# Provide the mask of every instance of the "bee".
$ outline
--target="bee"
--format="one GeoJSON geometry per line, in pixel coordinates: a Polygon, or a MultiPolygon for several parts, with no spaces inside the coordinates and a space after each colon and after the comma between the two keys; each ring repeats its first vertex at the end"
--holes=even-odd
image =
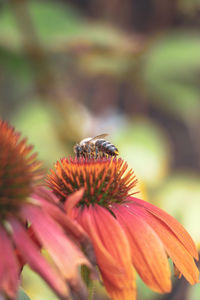
{"type": "Polygon", "coordinates": [[[88,158],[94,158],[112,156],[117,156],[119,153],[117,148],[112,144],[108,141],[104,139],[109,134],[103,134],[93,137],[89,137],[84,139],[79,143],[74,146],[74,151],[77,158],[81,157],[88,158]]]}

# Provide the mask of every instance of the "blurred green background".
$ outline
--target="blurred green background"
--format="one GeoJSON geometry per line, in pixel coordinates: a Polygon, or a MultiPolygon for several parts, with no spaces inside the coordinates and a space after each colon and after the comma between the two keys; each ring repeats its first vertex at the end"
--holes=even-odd
{"type": "MultiPolygon", "coordinates": [[[[200,245],[200,0],[123,0],[64,0],[56,1],[0,0],[0,117],[11,122],[24,134],[35,147],[47,170],[52,167],[54,162],[64,156],[73,155],[72,146],[84,137],[93,136],[106,132],[110,134],[109,139],[120,149],[120,154],[134,170],[139,180],[138,188],[141,192],[140,196],[164,209],[178,219],[192,235],[196,243],[200,245]]],[[[138,300],[195,300],[200,299],[200,286],[189,287],[184,280],[175,281],[172,294],[163,296],[152,292],[138,279],[139,292],[138,300]]],[[[22,286],[32,300],[57,299],[41,280],[26,267],[23,273],[22,286]]],[[[102,287],[98,286],[95,298],[100,300],[107,299],[102,287]]]]}

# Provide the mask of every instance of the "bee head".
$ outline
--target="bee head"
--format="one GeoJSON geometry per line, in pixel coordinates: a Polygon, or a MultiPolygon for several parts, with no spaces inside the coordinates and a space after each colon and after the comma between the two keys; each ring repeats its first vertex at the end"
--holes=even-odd
{"type": "Polygon", "coordinates": [[[80,145],[78,144],[76,144],[73,148],[75,153],[77,157],[79,157],[82,151],[82,149],[80,145]]]}

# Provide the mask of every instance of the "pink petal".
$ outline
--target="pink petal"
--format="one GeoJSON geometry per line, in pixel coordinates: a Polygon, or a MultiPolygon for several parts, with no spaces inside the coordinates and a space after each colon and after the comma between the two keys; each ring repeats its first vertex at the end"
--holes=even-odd
{"type": "Polygon", "coordinates": [[[156,234],[147,223],[133,213],[128,210],[128,205],[117,205],[117,204],[112,207],[112,210],[125,231],[128,238],[132,253],[132,258],[133,264],[139,274],[145,283],[149,286],[154,290],[160,292],[169,292],[171,288],[170,270],[165,250],[161,241],[156,234]]]}
{"type": "Polygon", "coordinates": [[[53,192],[47,189],[42,186],[41,186],[37,187],[37,188],[32,195],[33,200],[34,199],[36,199],[40,202],[41,199],[44,199],[48,201],[48,202],[57,203],[59,202],[59,198],[54,195],[53,192]]]}
{"type": "Polygon", "coordinates": [[[29,219],[36,234],[42,244],[48,252],[59,269],[70,284],[70,285],[77,290],[82,286],[82,294],[85,294],[85,297],[87,297],[87,292],[83,285],[79,276],[78,269],[79,265],[86,264],[89,268],[91,266],[86,258],[76,245],[69,240],[64,233],[62,229],[54,220],[50,218],[48,214],[37,207],[32,205],[25,205],[22,210],[22,214],[29,219]]]}
{"type": "Polygon", "coordinates": [[[12,244],[10,239],[5,231],[1,225],[0,227],[0,255],[1,259],[0,268],[0,289],[4,291],[6,295],[7,295],[11,298],[16,298],[16,295],[18,290],[20,271],[19,265],[16,258],[15,251],[12,244]]]}
{"type": "Polygon", "coordinates": [[[30,266],[34,271],[41,275],[41,277],[45,280],[61,299],[69,299],[69,291],[63,277],[56,270],[51,267],[43,257],[38,249],[32,240],[31,240],[26,231],[19,221],[13,218],[10,218],[9,221],[13,231],[12,236],[14,241],[16,245],[19,249],[24,258],[30,266]]]}
{"type": "Polygon", "coordinates": [[[57,207],[51,203],[48,202],[41,198],[37,198],[37,199],[48,214],[55,219],[56,223],[57,221],[70,237],[71,235],[73,239],[83,247],[84,251],[88,257],[88,258],[92,264],[92,265],[96,265],[96,260],[93,249],[93,246],[87,234],[77,222],[71,219],[65,214],[57,207]]]}

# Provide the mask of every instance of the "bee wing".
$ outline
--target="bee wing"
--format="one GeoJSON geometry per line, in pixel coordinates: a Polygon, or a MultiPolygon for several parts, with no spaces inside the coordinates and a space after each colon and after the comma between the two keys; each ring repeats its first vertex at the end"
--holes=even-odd
{"type": "Polygon", "coordinates": [[[103,134],[98,135],[94,137],[89,141],[93,141],[97,139],[101,139],[104,138],[110,134],[105,133],[103,134]]]}

